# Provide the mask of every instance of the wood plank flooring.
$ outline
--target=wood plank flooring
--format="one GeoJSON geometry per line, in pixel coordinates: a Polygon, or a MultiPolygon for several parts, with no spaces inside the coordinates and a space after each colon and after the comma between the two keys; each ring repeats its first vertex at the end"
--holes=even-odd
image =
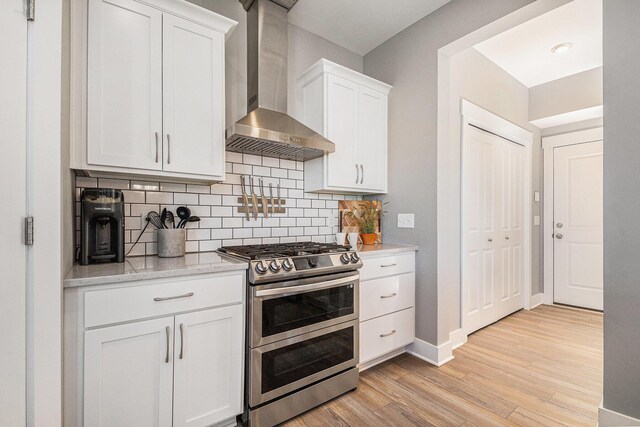
{"type": "Polygon", "coordinates": [[[454,360],[439,368],[407,354],[402,355],[361,373],[360,385],[357,389],[285,423],[286,427],[345,426],[504,426],[510,425],[529,426],[596,426],[602,386],[602,314],[556,306],[540,306],[530,311],[520,311],[471,335],[467,344],[454,351],[454,360]]]}

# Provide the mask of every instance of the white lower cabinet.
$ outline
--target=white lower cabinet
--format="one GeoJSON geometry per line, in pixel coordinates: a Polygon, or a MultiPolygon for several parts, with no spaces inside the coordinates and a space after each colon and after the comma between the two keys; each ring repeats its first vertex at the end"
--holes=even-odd
{"type": "Polygon", "coordinates": [[[409,252],[380,256],[374,253],[361,253],[363,264],[360,274],[360,370],[365,369],[405,351],[405,347],[414,341],[415,333],[415,252],[409,252]]]}
{"type": "Polygon", "coordinates": [[[210,274],[171,279],[148,280],[125,286],[115,284],[65,289],[65,426],[75,426],[198,427],[233,424],[236,417],[243,409],[244,329],[244,295],[245,277],[243,272],[210,274]],[[121,300],[120,316],[113,317],[97,316],[87,311],[102,306],[112,306],[114,296],[121,300]],[[156,316],[148,304],[155,304],[156,316]],[[204,283],[210,284],[208,289],[203,288],[204,283]],[[130,306],[126,301],[136,301],[130,306]]]}

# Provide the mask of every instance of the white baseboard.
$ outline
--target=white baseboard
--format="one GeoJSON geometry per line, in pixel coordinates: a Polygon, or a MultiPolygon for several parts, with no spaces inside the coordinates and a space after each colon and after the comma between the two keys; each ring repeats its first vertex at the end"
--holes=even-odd
{"type": "Polygon", "coordinates": [[[409,345],[406,352],[425,361],[439,367],[453,359],[452,348],[451,342],[448,341],[438,346],[416,338],[413,344],[409,345]]]}
{"type": "Polygon", "coordinates": [[[544,303],[544,295],[543,293],[539,293],[532,296],[531,295],[530,302],[530,308],[528,309],[532,309],[544,303]]]}
{"type": "Polygon", "coordinates": [[[635,418],[630,417],[602,407],[601,405],[599,409],[598,420],[598,426],[603,427],[621,427],[640,426],[640,420],[635,418]]]}
{"type": "Polygon", "coordinates": [[[458,348],[467,342],[467,335],[463,333],[462,327],[451,332],[449,341],[451,342],[452,350],[454,350],[458,348]]]}
{"type": "Polygon", "coordinates": [[[386,354],[377,358],[368,361],[364,363],[359,364],[359,373],[371,367],[393,358],[397,356],[406,352],[406,347],[401,347],[386,354]]]}

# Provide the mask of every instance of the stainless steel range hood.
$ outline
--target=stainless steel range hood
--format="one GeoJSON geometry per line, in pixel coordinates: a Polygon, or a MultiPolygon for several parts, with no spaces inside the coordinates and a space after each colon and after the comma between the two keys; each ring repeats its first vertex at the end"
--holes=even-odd
{"type": "Polygon", "coordinates": [[[247,12],[247,98],[248,114],[236,122],[226,133],[226,149],[230,151],[297,160],[309,160],[336,151],[333,143],[287,114],[287,13],[297,0],[240,0],[247,12]]]}

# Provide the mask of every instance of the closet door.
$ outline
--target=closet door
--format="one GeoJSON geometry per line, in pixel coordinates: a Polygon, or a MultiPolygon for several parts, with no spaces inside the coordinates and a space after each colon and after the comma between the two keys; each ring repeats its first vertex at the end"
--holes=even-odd
{"type": "Polygon", "coordinates": [[[162,130],[162,13],[156,9],[131,0],[90,0],[88,15],[87,138],[87,163],[95,165],[155,170],[162,170],[161,136],[162,130]]]}
{"type": "Polygon", "coordinates": [[[462,204],[463,228],[463,327],[467,334],[490,324],[523,307],[523,231],[524,147],[472,126],[467,126],[464,133],[463,152],[463,200],[462,204]]]}

